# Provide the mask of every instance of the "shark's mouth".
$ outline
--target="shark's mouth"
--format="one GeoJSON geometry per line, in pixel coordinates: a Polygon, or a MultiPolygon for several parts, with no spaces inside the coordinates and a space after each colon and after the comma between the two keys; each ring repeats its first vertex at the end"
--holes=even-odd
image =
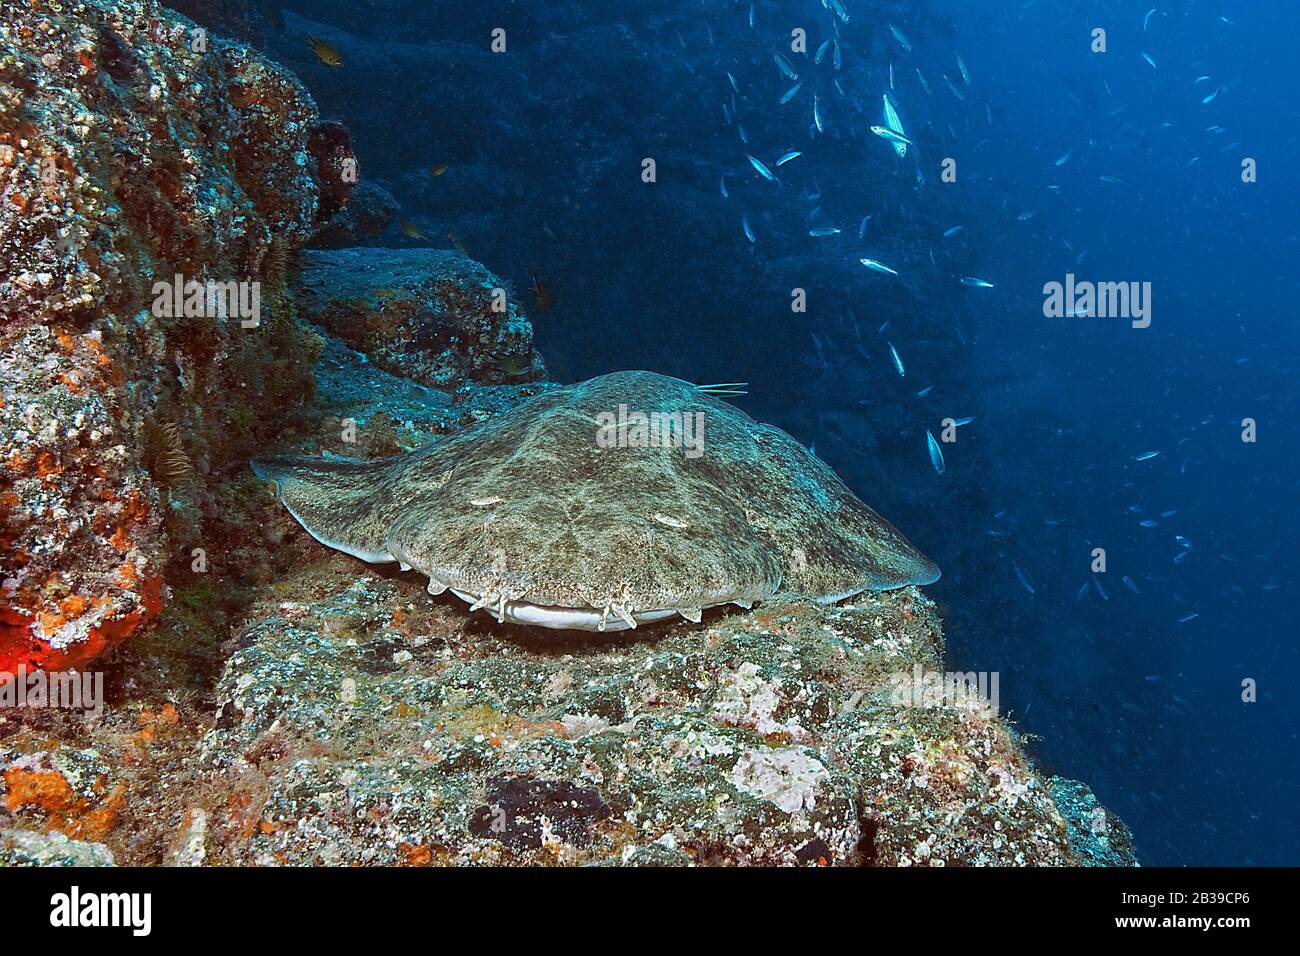
{"type": "Polygon", "coordinates": [[[625,630],[678,615],[696,622],[700,619],[700,610],[670,608],[633,612],[610,608],[584,608],[543,605],[520,600],[498,598],[495,602],[455,588],[447,589],[471,606],[471,610],[485,609],[499,621],[555,629],[605,632],[625,630]]]}

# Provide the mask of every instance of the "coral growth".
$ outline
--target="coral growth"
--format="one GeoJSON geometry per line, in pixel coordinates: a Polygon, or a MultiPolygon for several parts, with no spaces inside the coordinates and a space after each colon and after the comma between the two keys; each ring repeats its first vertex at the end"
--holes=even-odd
{"type": "Polygon", "coordinates": [[[0,245],[7,267],[0,279],[0,598],[0,668],[80,666],[157,616],[166,596],[163,578],[167,555],[190,547],[207,495],[199,481],[263,441],[285,410],[309,397],[316,339],[285,322],[287,271],[279,269],[280,294],[260,328],[209,315],[161,315],[153,307],[158,282],[259,282],[269,257],[302,243],[315,228],[319,189],[309,144],[319,125],[314,103],[291,74],[238,44],[217,38],[152,2],[86,0],[61,4],[7,4],[0,32],[0,245]]]}

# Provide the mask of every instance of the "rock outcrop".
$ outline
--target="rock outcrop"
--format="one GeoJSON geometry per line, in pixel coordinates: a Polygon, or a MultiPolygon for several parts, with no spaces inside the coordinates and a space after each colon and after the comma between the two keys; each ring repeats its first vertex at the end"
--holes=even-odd
{"type": "Polygon", "coordinates": [[[506,284],[475,261],[453,250],[360,248],[303,252],[296,297],[303,320],[315,322],[387,371],[434,389],[452,390],[464,383],[497,384],[528,381],[544,376],[544,368],[533,348],[532,326],[506,284]]]}
{"type": "Polygon", "coordinates": [[[209,830],[208,858],[231,863],[351,864],[580,863],[692,863],[722,865],[1060,865],[1098,862],[1076,850],[1047,780],[1028,764],[1010,727],[971,699],[919,707],[894,695],[896,676],[942,669],[942,643],[933,605],[914,589],[864,597],[850,605],[773,604],[756,611],[584,640],[565,634],[534,632],[467,617],[458,601],[431,601],[418,575],[376,575],[343,556],[321,554],[319,562],[284,582],[297,599],[259,603],[234,639],[236,649],[217,690],[217,721],[203,742],[201,763],[207,789],[232,781],[239,820],[201,806],[224,823],[209,830]]]}
{"type": "Polygon", "coordinates": [[[393,196],[381,186],[362,180],[356,186],[347,204],[333,216],[321,224],[309,243],[310,248],[335,249],[360,246],[382,235],[394,218],[399,207],[393,196]]]}
{"type": "Polygon", "coordinates": [[[292,325],[285,291],[290,253],[313,232],[321,188],[311,146],[319,126],[315,103],[292,74],[236,43],[217,38],[156,4],[139,0],[81,0],[60,5],[6,3],[0,42],[0,245],[6,265],[0,286],[0,669],[82,666],[156,616],[164,603],[166,562],[191,550],[210,497],[197,479],[226,467],[275,430],[281,415],[310,396],[315,336],[292,325]],[[260,322],[238,321],[205,296],[209,281],[260,299],[260,322]],[[204,289],[177,314],[160,309],[192,281],[204,289]]]}

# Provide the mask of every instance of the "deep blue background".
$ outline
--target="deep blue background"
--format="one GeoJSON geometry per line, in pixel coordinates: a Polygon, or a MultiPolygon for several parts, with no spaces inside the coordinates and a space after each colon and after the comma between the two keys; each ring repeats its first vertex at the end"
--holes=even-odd
{"type": "MultiPolygon", "coordinates": [[[[285,25],[263,41],[354,134],[364,178],[384,186],[437,245],[455,239],[524,294],[535,271],[555,292],[553,310],[529,309],[553,377],[569,381],[619,368],[646,367],[700,381],[749,380],[745,409],[794,433],[945,569],[936,588],[955,668],[1001,671],[1002,701],[1045,769],[1087,781],[1131,826],[1145,864],[1280,864],[1300,861],[1294,806],[1300,783],[1296,712],[1297,371],[1300,181],[1297,172],[1299,13],[1295,0],[843,0],[851,19],[839,25],[842,69],[789,53],[789,30],[806,28],[811,52],[832,35],[834,15],[818,0],[758,3],[751,29],[748,0],[308,3],[286,0],[285,25]],[[1118,319],[1044,319],[1042,286],[1073,271],[1083,280],[1152,282],[1153,325],[1141,331],[1118,319]],[[892,61],[898,109],[916,149],[903,161],[867,128],[878,122],[892,61]],[[936,475],[924,441],[945,416],[974,416],[936,475]],[[308,31],[337,43],[347,62],[335,71],[313,60],[302,39],[308,31]],[[788,104],[777,103],[790,84],[772,61],[776,51],[790,56],[806,85],[788,104]],[[747,152],[771,165],[789,149],[804,150],[769,184],[749,167],[747,152]],[[1092,548],[1107,549],[1106,600],[1089,583],[1092,548]],[[487,51],[491,27],[507,28],[508,54],[487,51]],[[891,264],[898,279],[864,270],[863,255],[891,264]],[[825,133],[810,130],[813,93],[825,111],[825,133]],[[1090,52],[1091,28],[1108,30],[1108,53],[1090,52]],[[1241,183],[1241,160],[1258,159],[1259,183],[1241,183]],[[958,182],[938,181],[942,158],[958,160],[958,182]],[[790,312],[793,287],[809,291],[808,313],[790,312]],[[643,157],[656,158],[658,183],[639,181],[643,157]],[[1258,420],[1258,443],[1240,441],[1242,418],[1258,420]],[[1259,702],[1240,701],[1244,678],[1258,680],[1259,702]],[[960,285],[967,274],[994,281],[991,291],[960,285]],[[893,371],[888,342],[905,358],[906,378],[893,371]],[[911,39],[907,53],[886,29],[891,22],[911,39]],[[809,238],[817,225],[839,226],[841,235],[809,238]],[[959,51],[973,76],[966,87],[954,61],[959,51]],[[744,238],[740,217],[748,215],[758,242],[744,238]]],[[[394,226],[377,244],[412,245],[394,226]]]]}

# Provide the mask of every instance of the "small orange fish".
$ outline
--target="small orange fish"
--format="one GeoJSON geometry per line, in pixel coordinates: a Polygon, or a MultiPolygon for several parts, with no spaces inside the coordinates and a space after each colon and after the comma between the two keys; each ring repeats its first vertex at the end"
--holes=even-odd
{"type": "Polygon", "coordinates": [[[552,294],[550,289],[539,280],[536,272],[534,272],[531,290],[537,307],[543,311],[549,311],[552,306],[552,294]]]}
{"type": "Polygon", "coordinates": [[[439,177],[445,173],[450,168],[448,164],[436,164],[430,168],[431,175],[435,178],[439,177]]]}
{"type": "Polygon", "coordinates": [[[337,47],[326,41],[322,40],[308,33],[306,42],[321,62],[330,67],[340,67],[343,63],[343,56],[337,47]]]}
{"type": "Polygon", "coordinates": [[[428,236],[413,222],[409,220],[403,220],[399,225],[400,231],[409,237],[421,241],[430,241],[428,236]]]}

